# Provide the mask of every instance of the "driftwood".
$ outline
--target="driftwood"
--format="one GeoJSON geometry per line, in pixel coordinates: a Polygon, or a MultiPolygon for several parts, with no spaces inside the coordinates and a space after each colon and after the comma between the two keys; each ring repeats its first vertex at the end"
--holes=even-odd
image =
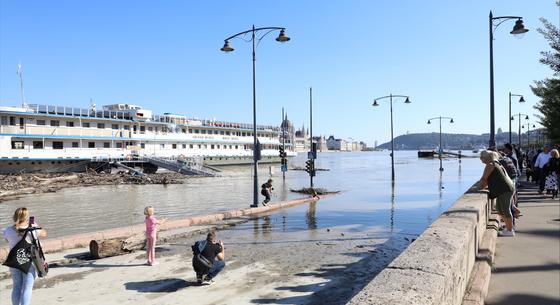
{"type": "Polygon", "coordinates": [[[146,238],[144,234],[139,234],[126,238],[120,238],[105,240],[91,240],[89,245],[90,253],[91,257],[95,259],[119,255],[132,252],[133,251],[143,249],[145,248],[146,238]]]}
{"type": "Polygon", "coordinates": [[[114,239],[112,240],[107,240],[101,241],[91,240],[89,245],[90,253],[92,258],[96,259],[113,256],[119,255],[129,252],[122,249],[123,241],[118,239],[114,239]]]}
{"type": "Polygon", "coordinates": [[[289,189],[293,192],[307,194],[314,196],[320,195],[333,194],[339,193],[341,191],[327,191],[326,189],[322,188],[304,188],[296,190],[293,189],[289,189]]]}
{"type": "Polygon", "coordinates": [[[44,178],[34,177],[35,180],[39,180],[41,185],[47,185],[52,183],[63,182],[79,179],[77,175],[72,175],[70,176],[65,176],[50,178],[44,178]]]}

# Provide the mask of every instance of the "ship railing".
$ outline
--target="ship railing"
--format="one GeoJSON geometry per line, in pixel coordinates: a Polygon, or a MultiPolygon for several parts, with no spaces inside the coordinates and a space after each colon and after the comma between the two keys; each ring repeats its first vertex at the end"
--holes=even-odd
{"type": "Polygon", "coordinates": [[[82,108],[61,106],[57,105],[39,104],[29,104],[27,107],[37,114],[61,115],[68,116],[79,117],[102,118],[115,119],[128,120],[132,120],[132,116],[127,112],[107,110],[98,110],[94,108],[82,108]]]}

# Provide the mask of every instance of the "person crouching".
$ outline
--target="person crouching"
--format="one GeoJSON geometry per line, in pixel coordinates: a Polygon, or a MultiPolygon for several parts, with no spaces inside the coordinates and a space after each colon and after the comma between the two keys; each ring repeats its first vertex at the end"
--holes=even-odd
{"type": "Polygon", "coordinates": [[[208,285],[213,283],[213,280],[219,272],[223,270],[225,266],[225,250],[223,242],[221,240],[216,243],[216,233],[213,231],[208,234],[206,240],[198,241],[193,245],[193,261],[192,259],[193,268],[196,274],[198,284],[200,285],[204,284],[208,285]]]}

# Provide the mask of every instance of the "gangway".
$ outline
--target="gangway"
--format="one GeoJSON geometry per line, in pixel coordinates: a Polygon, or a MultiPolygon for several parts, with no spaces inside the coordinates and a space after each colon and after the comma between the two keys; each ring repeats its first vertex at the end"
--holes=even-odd
{"type": "Polygon", "coordinates": [[[194,175],[212,177],[216,176],[216,173],[206,170],[204,170],[202,166],[198,166],[198,168],[196,168],[197,163],[187,159],[185,160],[178,160],[166,159],[158,157],[148,156],[144,156],[143,159],[150,163],[159,167],[185,175],[194,175]]]}
{"type": "Polygon", "coordinates": [[[146,175],[142,172],[138,170],[131,167],[127,166],[123,164],[119,161],[113,161],[113,163],[112,164],[118,167],[119,167],[123,168],[132,172],[136,175],[138,176],[142,176],[146,175]]]}

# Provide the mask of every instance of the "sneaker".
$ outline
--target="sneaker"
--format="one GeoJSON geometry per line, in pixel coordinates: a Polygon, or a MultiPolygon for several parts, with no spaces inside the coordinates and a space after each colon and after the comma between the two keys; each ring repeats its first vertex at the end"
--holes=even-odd
{"type": "Polygon", "coordinates": [[[258,205],[250,205],[251,209],[252,208],[258,207],[258,205]]]}
{"type": "Polygon", "coordinates": [[[263,206],[267,206],[267,203],[263,202],[262,203],[263,206]]]}
{"type": "Polygon", "coordinates": [[[197,283],[198,285],[202,285],[203,284],[203,280],[202,276],[198,277],[197,275],[197,283]]]}
{"type": "Polygon", "coordinates": [[[215,283],[215,282],[211,277],[207,276],[205,276],[204,279],[204,284],[207,285],[211,285],[215,283]]]}
{"type": "Polygon", "coordinates": [[[513,231],[514,230],[510,231],[506,229],[507,230],[500,231],[498,234],[498,236],[503,237],[513,237],[515,236],[515,232],[513,231]]]}

